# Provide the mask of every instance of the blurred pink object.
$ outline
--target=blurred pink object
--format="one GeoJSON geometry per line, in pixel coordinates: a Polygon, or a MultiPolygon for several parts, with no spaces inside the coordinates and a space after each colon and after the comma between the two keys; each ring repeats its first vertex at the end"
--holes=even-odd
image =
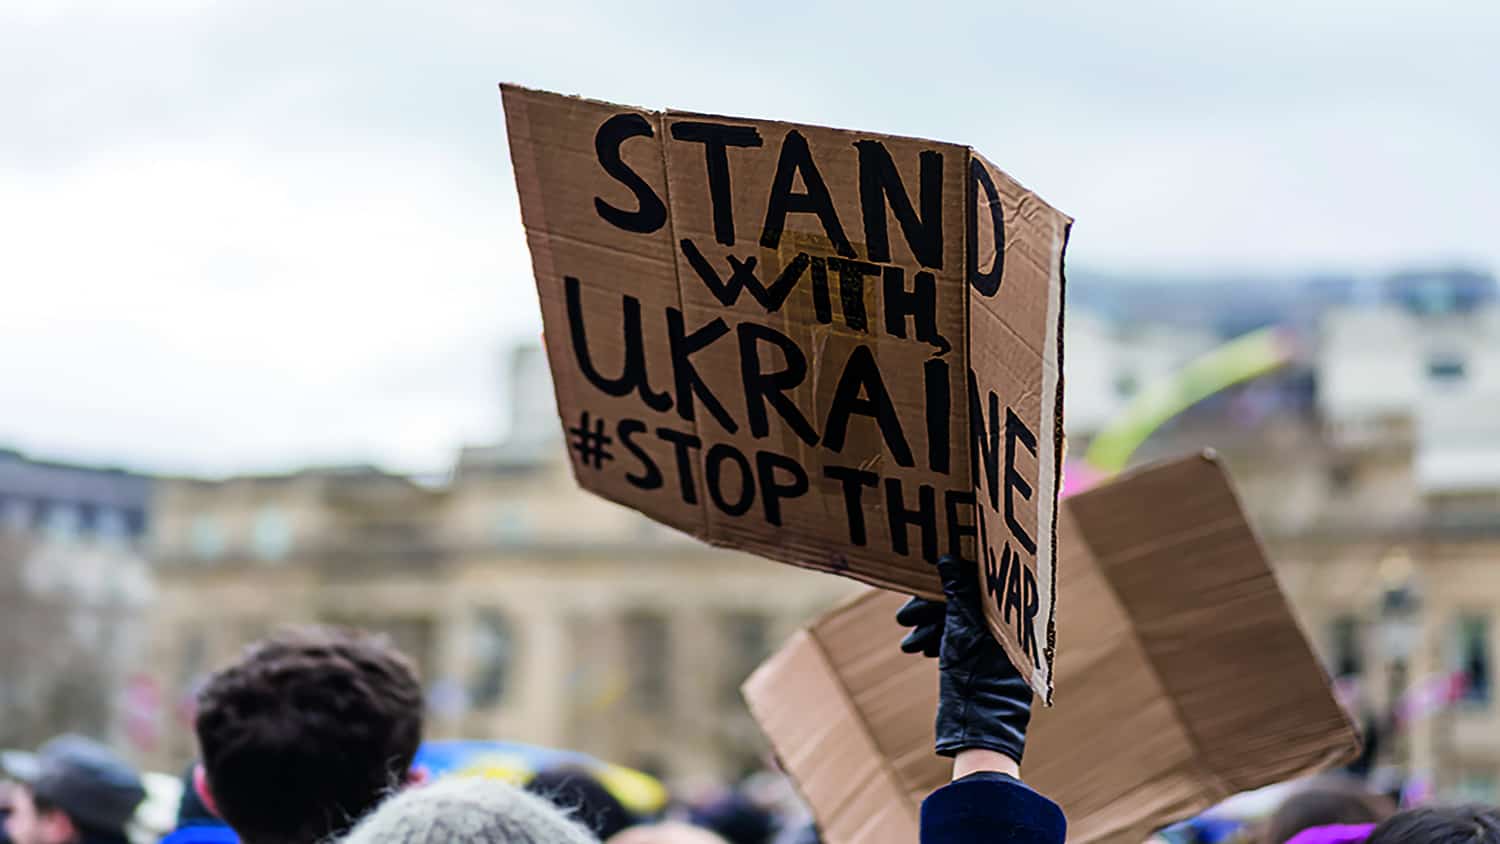
{"type": "Polygon", "coordinates": [[[1436,795],[1435,787],[1431,777],[1423,774],[1414,774],[1405,781],[1400,790],[1399,804],[1402,809],[1416,808],[1426,805],[1433,800],[1436,795]]]}
{"type": "Polygon", "coordinates": [[[1287,841],[1287,844],[1357,844],[1366,840],[1374,829],[1376,824],[1360,824],[1356,825],[1328,825],[1308,828],[1300,832],[1287,841]]]}
{"type": "Polygon", "coordinates": [[[1403,727],[1443,710],[1463,699],[1469,685],[1469,675],[1461,670],[1432,676],[1420,682],[1403,696],[1395,708],[1395,719],[1398,726],[1403,727]]]}
{"type": "Polygon", "coordinates": [[[1092,467],[1086,461],[1069,459],[1064,462],[1062,488],[1059,497],[1065,497],[1083,492],[1107,479],[1108,475],[1092,467]]]}

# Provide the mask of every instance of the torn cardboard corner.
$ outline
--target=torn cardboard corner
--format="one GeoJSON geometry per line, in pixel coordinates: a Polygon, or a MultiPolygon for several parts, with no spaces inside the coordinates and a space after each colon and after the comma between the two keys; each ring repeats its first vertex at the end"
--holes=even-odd
{"type": "Polygon", "coordinates": [[[504,85],[502,95],[521,208],[543,312],[545,341],[574,474],[582,487],[712,543],[906,592],[939,596],[934,564],[941,553],[1013,559],[1013,579],[987,598],[992,630],[1041,695],[1051,696],[1054,518],[1061,457],[1061,318],[1064,250],[1070,221],[966,146],[770,121],[638,109],[504,85]]]}
{"type": "MultiPolygon", "coordinates": [[[[1069,842],[1142,842],[1154,830],[1208,807],[1231,794],[1324,769],[1357,755],[1359,740],[1292,615],[1220,464],[1207,455],[1149,468],[1063,501],[1060,511],[1058,588],[1070,619],[1060,632],[1068,647],[1057,668],[1060,705],[1033,710],[1022,779],[1061,805],[1068,818],[1069,842]]],[[[906,596],[873,589],[818,620],[760,667],[743,686],[750,709],[816,816],[824,841],[830,844],[916,844],[920,801],[951,778],[952,761],[932,753],[938,680],[935,660],[900,653],[898,643],[906,631],[893,618],[906,596]]]]}

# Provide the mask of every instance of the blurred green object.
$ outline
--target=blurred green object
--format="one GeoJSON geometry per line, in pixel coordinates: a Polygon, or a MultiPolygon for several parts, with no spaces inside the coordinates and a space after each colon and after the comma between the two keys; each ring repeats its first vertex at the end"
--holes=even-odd
{"type": "Polygon", "coordinates": [[[1092,468],[1108,476],[1123,470],[1138,447],[1164,423],[1194,404],[1228,387],[1273,371],[1291,360],[1294,348],[1290,336],[1275,327],[1268,327],[1245,334],[1209,351],[1169,377],[1158,380],[1136,396],[1119,417],[1096,436],[1087,450],[1085,461],[1092,468]]]}
{"type": "Polygon", "coordinates": [[[424,741],[414,761],[414,766],[423,768],[434,776],[455,775],[495,778],[522,788],[541,771],[561,767],[574,767],[588,771],[629,811],[644,818],[654,815],[665,809],[669,796],[667,790],[659,780],[638,770],[602,761],[586,754],[513,742],[469,740],[424,741]]]}

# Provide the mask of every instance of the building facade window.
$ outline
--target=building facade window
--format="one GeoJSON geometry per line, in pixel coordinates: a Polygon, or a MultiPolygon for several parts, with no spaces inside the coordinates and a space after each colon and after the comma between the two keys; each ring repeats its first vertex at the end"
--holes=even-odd
{"type": "Polygon", "coordinates": [[[196,694],[198,682],[205,672],[208,664],[208,646],[206,634],[202,628],[196,625],[188,625],[178,632],[181,645],[178,662],[177,679],[179,688],[185,696],[196,694]]]}
{"type": "Polygon", "coordinates": [[[1455,802],[1464,803],[1477,803],[1492,806],[1500,795],[1500,782],[1494,770],[1482,768],[1468,768],[1460,771],[1456,779],[1453,797],[1455,802]]]}
{"type": "Polygon", "coordinates": [[[518,543],[528,538],[531,533],[531,518],[524,502],[507,502],[495,508],[492,524],[492,533],[494,541],[501,545],[518,543]]]}
{"type": "Polygon", "coordinates": [[[147,524],[147,518],[144,510],[132,508],[122,511],[126,524],[128,534],[133,539],[139,539],[145,536],[147,524]]]}
{"type": "Polygon", "coordinates": [[[78,516],[78,528],[77,532],[80,537],[91,536],[96,529],[98,517],[102,507],[94,502],[84,501],[75,505],[78,516]]]}
{"type": "Polygon", "coordinates": [[[1340,462],[1330,465],[1327,471],[1327,480],[1330,493],[1336,495],[1344,495],[1355,490],[1357,475],[1356,466],[1351,462],[1340,462]]]}
{"type": "Polygon", "coordinates": [[[56,542],[73,542],[79,538],[82,522],[81,512],[77,506],[63,502],[55,502],[46,508],[44,527],[45,534],[49,540],[56,542]]]}
{"type": "Polygon", "coordinates": [[[94,521],[93,532],[96,540],[103,544],[110,545],[117,545],[123,543],[128,537],[128,526],[124,513],[115,507],[101,506],[96,512],[94,521]]]}
{"type": "Polygon", "coordinates": [[[217,559],[223,555],[225,550],[225,541],[222,529],[217,519],[207,515],[199,515],[193,519],[190,527],[189,544],[192,555],[203,562],[217,559]]]}
{"type": "Polygon", "coordinates": [[[726,616],[723,622],[727,647],[721,696],[726,704],[736,705],[741,701],[740,687],[745,680],[770,653],[770,622],[763,614],[737,611],[726,616]]]}
{"type": "Polygon", "coordinates": [[[469,692],[470,699],[476,707],[484,708],[496,706],[502,702],[511,685],[511,676],[516,653],[513,627],[502,613],[496,610],[486,610],[478,613],[473,626],[473,671],[469,692]]]}
{"type": "Polygon", "coordinates": [[[0,501],[0,530],[15,533],[25,533],[32,528],[34,505],[28,500],[17,497],[8,497],[0,501]]]}
{"type": "Polygon", "coordinates": [[[280,509],[273,507],[265,507],[258,511],[253,524],[251,541],[253,550],[259,560],[273,562],[285,559],[292,549],[293,540],[291,524],[286,516],[280,509]]]}
{"type": "Polygon", "coordinates": [[[666,619],[658,615],[638,613],[626,617],[624,622],[628,667],[630,701],[638,712],[654,714],[665,712],[670,708],[671,688],[670,665],[671,661],[669,629],[666,619]]]}
{"type": "Polygon", "coordinates": [[[1466,375],[1466,361],[1460,357],[1453,355],[1435,355],[1427,361],[1427,375],[1429,380],[1438,383],[1450,383],[1462,381],[1466,375]]]}
{"type": "Polygon", "coordinates": [[[1331,675],[1335,678],[1357,677],[1362,674],[1364,666],[1362,625],[1358,617],[1350,614],[1344,614],[1336,617],[1330,622],[1328,644],[1328,667],[1331,675]]]}
{"type": "Polygon", "coordinates": [[[1492,684],[1489,616],[1474,614],[1460,616],[1457,622],[1455,655],[1456,661],[1455,669],[1464,672],[1466,680],[1462,701],[1471,705],[1488,705],[1491,697],[1492,684]]]}

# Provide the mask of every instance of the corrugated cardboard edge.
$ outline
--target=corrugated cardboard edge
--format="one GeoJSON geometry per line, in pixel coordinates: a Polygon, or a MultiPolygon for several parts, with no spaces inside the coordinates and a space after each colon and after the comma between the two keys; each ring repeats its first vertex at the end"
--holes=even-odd
{"type": "Polygon", "coordinates": [[[1051,565],[1049,589],[1049,620],[1044,656],[1049,669],[1044,705],[1053,706],[1054,676],[1057,647],[1056,620],[1057,590],[1057,566],[1058,554],[1057,541],[1059,512],[1062,506],[1061,494],[1066,446],[1064,407],[1065,386],[1064,353],[1066,282],[1065,259],[1073,221],[1070,216],[1064,224],[1058,263],[1059,280],[1055,320],[1049,315],[1049,331],[1056,331],[1055,341],[1057,352],[1057,375],[1054,404],[1054,465],[1050,519],[1051,565]]]}
{"type": "MultiPolygon", "coordinates": [[[[758,668],[740,688],[754,719],[760,724],[793,723],[797,729],[764,730],[783,769],[799,773],[789,778],[801,788],[803,779],[814,780],[816,776],[806,772],[801,760],[809,756],[830,761],[835,752],[847,754],[875,769],[873,778],[855,770],[842,780],[850,785],[844,797],[825,801],[817,795],[802,794],[825,838],[881,844],[910,844],[918,840],[920,832],[919,808],[913,806],[888,758],[880,750],[814,630],[806,629],[796,632],[780,650],[758,668]],[[790,673],[811,693],[828,696],[839,717],[830,721],[809,717],[806,711],[786,708],[775,690],[790,673]],[[860,802],[859,794],[877,792],[876,804],[884,810],[852,821],[859,829],[845,830],[860,802]],[[855,747],[833,747],[835,731],[842,727],[857,735],[855,747]]],[[[848,610],[878,593],[867,592],[839,605],[835,613],[848,610]]]]}
{"type": "Polygon", "coordinates": [[[1050,416],[1053,430],[1047,446],[1050,454],[1040,454],[1038,488],[1048,492],[1042,498],[1038,524],[1046,524],[1049,533],[1045,604],[1047,608],[1046,638],[1040,665],[1036,666],[1031,684],[1047,707],[1053,705],[1056,646],[1057,568],[1057,529],[1062,470],[1064,431],[1063,425],[1062,322],[1064,283],[1062,264],[1071,219],[1057,211],[1066,221],[1053,258],[1058,267],[1058,282],[1055,291],[1049,281],[1047,292],[1047,311],[1044,347],[1056,346],[1057,359],[1055,367],[1048,367],[1044,356],[1042,370],[1042,419],[1050,416]]]}

